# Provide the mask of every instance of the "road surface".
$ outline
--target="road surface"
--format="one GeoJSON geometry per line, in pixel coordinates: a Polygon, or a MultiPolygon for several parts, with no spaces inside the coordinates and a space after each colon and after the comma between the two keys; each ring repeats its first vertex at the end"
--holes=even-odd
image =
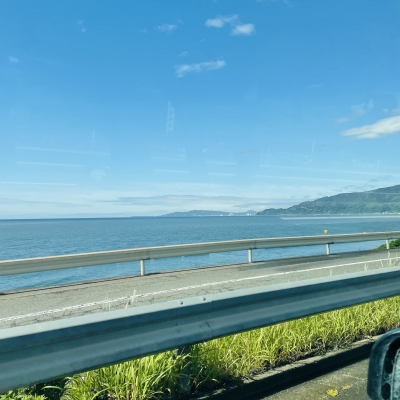
{"type": "Polygon", "coordinates": [[[222,266],[191,269],[138,276],[121,277],[109,279],[50,287],[0,292],[0,329],[77,316],[180,299],[247,288],[278,284],[376,269],[381,268],[389,268],[400,263],[400,251],[372,251],[283,259],[222,266]]]}
{"type": "Polygon", "coordinates": [[[370,400],[367,394],[367,379],[369,359],[366,359],[322,376],[292,387],[269,396],[260,396],[252,397],[251,400],[328,400],[334,398],[338,400],[344,399],[353,400],[370,400]]]}

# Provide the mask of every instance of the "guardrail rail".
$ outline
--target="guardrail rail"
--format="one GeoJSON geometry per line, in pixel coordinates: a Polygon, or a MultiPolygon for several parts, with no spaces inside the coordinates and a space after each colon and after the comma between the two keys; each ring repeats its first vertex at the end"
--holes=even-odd
{"type": "Polygon", "coordinates": [[[249,239],[203,243],[185,244],[117,250],[76,254],[0,261],[0,276],[80,267],[120,263],[135,261],[140,261],[140,274],[145,276],[145,260],[164,258],[236,251],[248,251],[248,262],[252,263],[252,251],[256,249],[318,245],[326,245],[326,253],[330,255],[330,244],[385,240],[388,249],[390,240],[400,238],[400,230],[390,232],[374,232],[351,234],[340,234],[328,235],[249,239]]]}
{"type": "Polygon", "coordinates": [[[400,294],[400,267],[394,267],[388,270],[379,270],[349,274],[343,277],[329,277],[264,287],[240,290],[114,311],[0,330],[0,393],[13,389],[70,375],[75,373],[205,341],[228,335],[349,306],[400,294]]]}

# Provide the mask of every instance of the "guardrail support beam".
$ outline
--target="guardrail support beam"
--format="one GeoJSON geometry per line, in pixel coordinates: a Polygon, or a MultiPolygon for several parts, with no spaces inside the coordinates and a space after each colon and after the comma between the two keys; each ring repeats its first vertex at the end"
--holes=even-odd
{"type": "Polygon", "coordinates": [[[330,255],[330,245],[328,242],[326,245],[326,254],[329,255],[330,255]]]}
{"type": "Polygon", "coordinates": [[[248,249],[248,263],[252,263],[252,249],[248,249]]]}
{"type": "Polygon", "coordinates": [[[386,249],[390,250],[388,249],[390,249],[389,239],[386,239],[386,249]]]}
{"type": "Polygon", "coordinates": [[[140,268],[141,276],[144,276],[145,274],[145,260],[141,259],[140,262],[140,268]]]}

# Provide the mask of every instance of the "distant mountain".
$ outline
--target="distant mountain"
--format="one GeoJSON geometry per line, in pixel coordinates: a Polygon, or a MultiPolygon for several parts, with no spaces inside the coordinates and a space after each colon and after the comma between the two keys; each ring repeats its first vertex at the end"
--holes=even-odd
{"type": "Polygon", "coordinates": [[[307,201],[285,209],[281,208],[276,209],[270,208],[257,213],[257,215],[335,215],[376,214],[400,214],[400,185],[388,187],[364,192],[345,193],[322,198],[312,201],[307,201]]]}
{"type": "Polygon", "coordinates": [[[182,212],[176,212],[163,215],[160,216],[163,217],[194,217],[217,216],[253,216],[257,214],[257,212],[253,210],[251,210],[241,213],[235,213],[219,211],[197,210],[190,210],[192,211],[182,212]]]}

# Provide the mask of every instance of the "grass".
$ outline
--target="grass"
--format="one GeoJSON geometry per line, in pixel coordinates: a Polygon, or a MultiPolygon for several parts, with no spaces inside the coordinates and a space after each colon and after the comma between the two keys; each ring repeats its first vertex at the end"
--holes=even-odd
{"type": "Polygon", "coordinates": [[[16,391],[10,391],[7,393],[2,395],[1,398],[3,400],[46,400],[46,396],[33,394],[28,393],[26,389],[20,389],[16,391]]]}
{"type": "Polygon", "coordinates": [[[19,399],[24,400],[60,399],[67,400],[137,400],[175,398],[184,397],[184,392],[180,384],[183,372],[190,361],[191,367],[190,383],[192,391],[211,389],[221,387],[224,383],[240,378],[257,374],[274,367],[339,348],[345,348],[355,341],[385,332],[400,325],[400,296],[390,298],[304,318],[214,340],[192,346],[190,355],[181,355],[174,350],[69,377],[57,384],[63,390],[47,389],[42,385],[25,389],[0,396],[1,400],[19,399]]]}

